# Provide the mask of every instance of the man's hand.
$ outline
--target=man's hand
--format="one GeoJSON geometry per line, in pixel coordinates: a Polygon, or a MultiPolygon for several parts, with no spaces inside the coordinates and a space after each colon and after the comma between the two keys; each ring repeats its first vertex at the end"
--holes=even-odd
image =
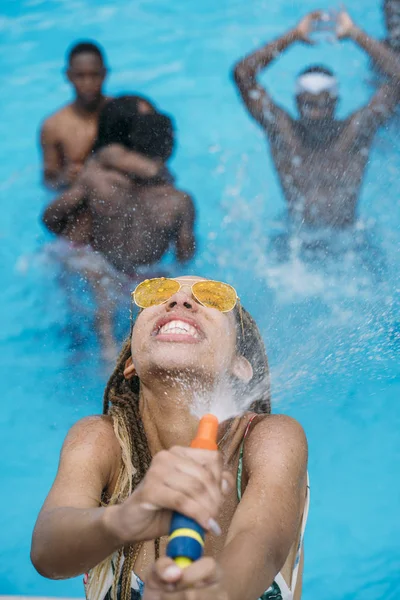
{"type": "Polygon", "coordinates": [[[323,15],[322,11],[318,10],[319,11],[314,11],[305,16],[298,24],[295,28],[294,32],[297,40],[309,45],[313,45],[316,43],[310,39],[310,35],[313,30],[313,26],[314,22],[319,21],[323,15]]]}
{"type": "Polygon", "coordinates": [[[348,13],[344,9],[337,15],[336,28],[336,36],[338,40],[342,40],[351,37],[352,34],[355,28],[355,25],[348,13]]]}
{"type": "Polygon", "coordinates": [[[186,600],[189,596],[191,600],[228,600],[228,596],[223,585],[222,570],[213,558],[209,557],[202,558],[183,570],[176,566],[172,559],[165,557],[158,560],[153,566],[146,580],[145,585],[143,600],[186,600]]]}
{"type": "Polygon", "coordinates": [[[46,169],[44,174],[46,184],[52,189],[61,189],[72,186],[77,180],[84,166],[84,164],[80,162],[69,162],[61,171],[60,169],[54,170],[46,169]]]}
{"type": "Polygon", "coordinates": [[[63,169],[63,173],[62,177],[66,184],[71,185],[79,175],[82,170],[83,166],[84,166],[83,163],[77,162],[71,162],[63,169]]]}

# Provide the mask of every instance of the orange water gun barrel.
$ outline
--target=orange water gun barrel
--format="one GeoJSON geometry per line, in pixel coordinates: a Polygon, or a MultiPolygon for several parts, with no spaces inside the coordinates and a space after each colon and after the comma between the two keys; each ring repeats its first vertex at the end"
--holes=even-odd
{"type": "Polygon", "coordinates": [[[191,448],[205,449],[210,450],[218,450],[217,440],[218,432],[218,419],[214,415],[210,414],[206,414],[200,420],[196,436],[192,441],[190,445],[191,448]]]}

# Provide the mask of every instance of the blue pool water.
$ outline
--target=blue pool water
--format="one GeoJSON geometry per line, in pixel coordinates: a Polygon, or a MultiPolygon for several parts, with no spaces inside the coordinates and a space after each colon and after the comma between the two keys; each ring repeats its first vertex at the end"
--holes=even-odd
{"type": "MultiPolygon", "coordinates": [[[[303,258],[294,237],[285,261],[278,260],[276,236],[284,231],[284,204],[262,134],[247,117],[232,84],[229,73],[234,61],[259,43],[282,32],[308,10],[316,8],[314,1],[215,0],[134,0],[4,0],[0,13],[0,75],[2,88],[0,129],[1,255],[3,325],[1,335],[3,406],[0,417],[2,495],[0,514],[0,594],[82,596],[81,580],[54,582],[39,577],[29,562],[30,537],[35,518],[56,471],[60,446],[67,429],[79,417],[99,411],[106,375],[98,359],[94,339],[73,354],[65,331],[68,315],[53,267],[44,259],[43,247],[49,239],[37,218],[50,197],[40,186],[37,135],[40,119],[69,99],[70,91],[62,76],[64,49],[78,38],[91,37],[104,45],[112,70],[106,87],[110,94],[134,91],[147,94],[176,118],[179,146],[172,163],[180,186],[194,194],[198,211],[199,253],[187,270],[234,282],[244,303],[258,319],[268,348],[272,370],[275,410],[289,413],[301,421],[309,438],[312,503],[306,541],[304,600],[397,600],[400,596],[399,444],[400,408],[399,228],[400,224],[398,123],[394,121],[376,138],[360,202],[357,235],[336,237],[333,255],[324,265],[303,258]]],[[[310,62],[325,62],[339,72],[342,93],[341,116],[365,103],[371,92],[367,57],[349,42],[313,48],[296,47],[279,60],[264,78],[277,99],[290,110],[294,110],[292,95],[294,74],[310,62]]],[[[379,0],[347,3],[353,18],[375,36],[383,35],[379,0]]],[[[330,2],[323,0],[319,6],[329,8],[330,2]]],[[[90,329],[89,314],[82,317],[90,329]]]]}

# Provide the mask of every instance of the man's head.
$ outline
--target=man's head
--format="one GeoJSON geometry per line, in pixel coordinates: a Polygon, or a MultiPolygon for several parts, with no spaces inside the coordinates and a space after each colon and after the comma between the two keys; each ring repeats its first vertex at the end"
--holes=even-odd
{"type": "Polygon", "coordinates": [[[296,83],[296,99],[298,108],[302,121],[315,125],[322,124],[333,119],[337,103],[338,95],[338,86],[336,77],[330,69],[322,66],[313,66],[307,68],[299,74],[296,83]]]}
{"type": "Polygon", "coordinates": [[[67,76],[74,88],[77,98],[83,106],[89,110],[95,110],[102,98],[102,87],[106,74],[106,68],[104,62],[104,58],[99,46],[86,40],[75,45],[69,50],[67,58],[68,63],[67,72],[67,76]]]}
{"type": "Polygon", "coordinates": [[[119,144],[130,150],[138,152],[150,158],[161,158],[164,162],[169,158],[173,150],[174,140],[174,134],[172,120],[167,116],[158,112],[155,108],[146,98],[138,96],[122,96],[108,102],[102,110],[99,117],[98,136],[93,149],[95,151],[112,144],[119,144]]]}
{"type": "Polygon", "coordinates": [[[397,0],[385,0],[383,8],[384,12],[385,21],[387,32],[387,39],[392,49],[398,52],[400,51],[400,2],[397,0]]]}

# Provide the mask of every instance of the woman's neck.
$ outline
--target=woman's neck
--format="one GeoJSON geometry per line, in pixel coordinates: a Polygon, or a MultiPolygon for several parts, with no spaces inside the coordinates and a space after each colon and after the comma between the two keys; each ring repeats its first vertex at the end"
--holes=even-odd
{"type": "MultiPolygon", "coordinates": [[[[152,455],[163,449],[168,449],[174,446],[189,446],[197,431],[199,419],[192,411],[201,390],[201,396],[205,395],[204,385],[197,381],[178,381],[174,379],[167,385],[165,379],[159,383],[152,378],[151,387],[142,382],[139,404],[142,418],[150,449],[152,455]]],[[[219,440],[226,434],[226,422],[219,427],[219,440]]]]}
{"type": "Polygon", "coordinates": [[[165,386],[165,381],[160,385],[154,385],[154,379],[151,388],[142,383],[140,397],[140,410],[149,445],[152,455],[163,449],[168,449],[175,445],[189,446],[197,430],[198,420],[190,411],[194,397],[194,393],[189,386],[172,382],[170,386],[165,386]]]}

